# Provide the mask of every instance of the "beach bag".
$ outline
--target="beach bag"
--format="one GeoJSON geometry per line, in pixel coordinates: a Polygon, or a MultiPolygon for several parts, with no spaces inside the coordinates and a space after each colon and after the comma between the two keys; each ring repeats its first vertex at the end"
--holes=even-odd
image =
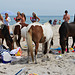
{"type": "Polygon", "coordinates": [[[11,56],[8,52],[4,52],[0,55],[2,55],[2,62],[5,63],[11,63],[11,56]]]}
{"type": "Polygon", "coordinates": [[[10,51],[10,54],[13,55],[17,56],[21,56],[22,52],[21,48],[19,47],[16,49],[14,49],[10,51]]]}

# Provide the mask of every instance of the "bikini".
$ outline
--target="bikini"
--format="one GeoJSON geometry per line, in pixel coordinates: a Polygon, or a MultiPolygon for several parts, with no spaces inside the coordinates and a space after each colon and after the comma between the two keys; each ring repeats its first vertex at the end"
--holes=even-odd
{"type": "Polygon", "coordinates": [[[30,21],[35,22],[36,22],[36,19],[33,19],[30,21]]]}

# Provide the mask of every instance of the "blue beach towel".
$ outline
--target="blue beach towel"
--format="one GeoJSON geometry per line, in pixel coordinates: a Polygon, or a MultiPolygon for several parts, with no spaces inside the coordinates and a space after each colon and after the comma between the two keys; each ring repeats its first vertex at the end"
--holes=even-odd
{"type": "Polygon", "coordinates": [[[61,50],[61,48],[59,47],[57,48],[51,48],[49,49],[56,50],[61,50]]]}

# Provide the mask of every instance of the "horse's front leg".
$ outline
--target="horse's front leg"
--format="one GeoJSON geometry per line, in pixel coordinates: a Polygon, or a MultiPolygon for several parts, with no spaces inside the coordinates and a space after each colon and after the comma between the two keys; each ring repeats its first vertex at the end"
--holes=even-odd
{"type": "Polygon", "coordinates": [[[73,43],[71,47],[73,48],[75,40],[75,37],[71,37],[73,38],[73,43]]]}
{"type": "Polygon", "coordinates": [[[15,43],[16,39],[15,41],[15,35],[13,33],[13,48],[15,48],[15,43]]]}
{"type": "Polygon", "coordinates": [[[49,51],[47,50],[50,50],[50,41],[47,42],[42,44],[43,53],[42,60],[43,61],[48,60],[49,62],[49,58],[50,58],[48,54],[49,54],[49,51]]]}
{"type": "Polygon", "coordinates": [[[67,53],[69,53],[68,44],[68,37],[67,40],[67,53]]]}
{"type": "Polygon", "coordinates": [[[37,64],[37,53],[39,45],[39,42],[38,42],[36,43],[35,44],[35,64],[37,64]]]}
{"type": "Polygon", "coordinates": [[[44,48],[44,52],[43,50],[44,56],[47,52],[48,48],[48,42],[46,42],[46,44],[45,42],[43,46],[44,48]]]}
{"type": "Polygon", "coordinates": [[[42,51],[43,53],[42,57],[44,57],[45,59],[48,48],[48,42],[44,43],[42,45],[42,51]]]}
{"type": "Polygon", "coordinates": [[[2,38],[2,43],[3,45],[4,38],[2,38]]]}
{"type": "Polygon", "coordinates": [[[47,50],[48,54],[51,47],[52,44],[51,43],[52,40],[50,39],[47,43],[48,46],[47,47],[48,52],[47,50]]]}

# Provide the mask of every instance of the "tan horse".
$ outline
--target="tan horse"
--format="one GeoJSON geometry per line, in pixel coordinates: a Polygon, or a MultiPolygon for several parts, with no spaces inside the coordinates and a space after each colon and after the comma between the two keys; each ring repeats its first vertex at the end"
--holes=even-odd
{"type": "Polygon", "coordinates": [[[43,47],[44,49],[43,53],[46,54],[48,49],[49,49],[53,39],[53,33],[50,23],[48,22],[43,25],[37,22],[36,22],[34,23],[33,23],[29,25],[28,26],[26,30],[26,37],[28,48],[28,63],[29,61],[29,51],[30,51],[32,59],[33,63],[34,62],[33,49],[32,44],[32,40],[35,44],[35,63],[37,63],[36,57],[37,59],[37,53],[39,45],[39,43],[43,43],[43,47]]]}

